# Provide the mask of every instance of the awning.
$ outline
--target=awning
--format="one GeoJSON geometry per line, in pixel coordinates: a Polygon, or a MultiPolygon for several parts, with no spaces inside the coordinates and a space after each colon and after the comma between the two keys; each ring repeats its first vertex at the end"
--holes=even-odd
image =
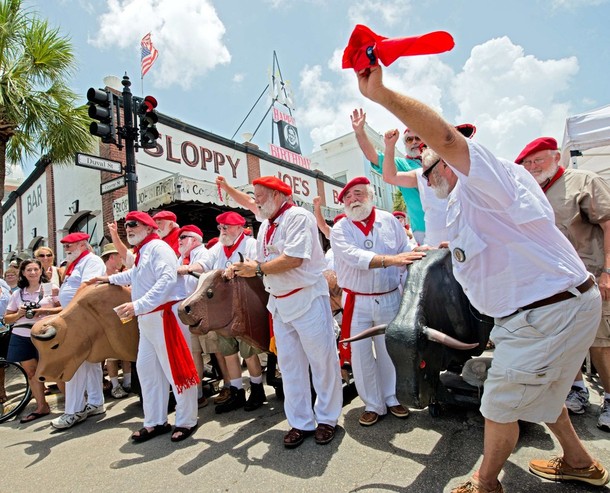
{"type": "Polygon", "coordinates": [[[83,210],[73,214],[68,220],[60,231],[69,232],[71,231],[71,228],[81,220],[89,215],[96,217],[100,214],[100,210],[93,211],[89,210],[83,210]]]}

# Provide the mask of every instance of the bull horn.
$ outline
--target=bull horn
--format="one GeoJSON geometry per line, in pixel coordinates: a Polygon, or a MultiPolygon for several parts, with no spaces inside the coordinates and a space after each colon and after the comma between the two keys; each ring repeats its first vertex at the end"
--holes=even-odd
{"type": "Polygon", "coordinates": [[[345,339],[339,341],[339,343],[348,343],[379,335],[384,334],[387,328],[387,324],[384,324],[376,326],[367,329],[355,336],[345,339]]]}
{"type": "Polygon", "coordinates": [[[57,334],[57,330],[52,326],[48,326],[44,328],[43,328],[40,333],[31,333],[31,336],[38,340],[43,340],[41,341],[49,340],[53,339],[56,335],[57,334]]]}
{"type": "Polygon", "coordinates": [[[245,262],[244,261],[244,258],[241,252],[238,252],[238,255],[241,263],[245,262]]]}
{"type": "Polygon", "coordinates": [[[479,343],[466,343],[452,337],[444,333],[426,326],[424,326],[422,330],[423,332],[430,341],[436,342],[445,345],[454,349],[463,350],[468,350],[473,349],[479,346],[479,343]]]}
{"type": "Polygon", "coordinates": [[[201,275],[200,273],[196,272],[189,271],[188,274],[189,274],[197,279],[199,279],[201,275]]]}

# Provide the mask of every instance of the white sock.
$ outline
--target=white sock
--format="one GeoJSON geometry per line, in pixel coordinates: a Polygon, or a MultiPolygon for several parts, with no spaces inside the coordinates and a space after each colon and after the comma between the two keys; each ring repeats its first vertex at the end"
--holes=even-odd
{"type": "Polygon", "coordinates": [[[115,388],[119,385],[118,378],[119,377],[110,377],[110,380],[112,384],[112,387],[115,388]]]}
{"type": "Polygon", "coordinates": [[[240,379],[231,379],[230,382],[231,387],[235,387],[238,389],[242,389],[243,387],[243,383],[242,378],[238,378],[240,379]]]}
{"type": "Polygon", "coordinates": [[[123,386],[126,387],[130,387],[131,385],[131,373],[124,373],[123,376],[123,386]]]}
{"type": "Polygon", "coordinates": [[[251,383],[257,384],[261,384],[263,380],[262,374],[257,377],[252,377],[251,375],[250,379],[251,383]]]}

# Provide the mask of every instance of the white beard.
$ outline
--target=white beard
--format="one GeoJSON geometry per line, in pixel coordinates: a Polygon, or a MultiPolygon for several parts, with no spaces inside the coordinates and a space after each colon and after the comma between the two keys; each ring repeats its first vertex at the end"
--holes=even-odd
{"type": "Polygon", "coordinates": [[[233,245],[239,236],[233,237],[224,232],[222,232],[219,236],[219,243],[220,243],[225,246],[229,247],[233,245]]]}
{"type": "Polygon", "coordinates": [[[128,243],[133,246],[137,245],[145,239],[147,235],[148,234],[146,230],[145,230],[140,233],[133,233],[127,237],[128,243]]]}
{"type": "Polygon", "coordinates": [[[73,252],[66,253],[65,256],[65,260],[67,261],[67,265],[70,265],[73,261],[77,259],[78,257],[82,252],[80,251],[71,251],[73,252]]]}
{"type": "Polygon", "coordinates": [[[436,180],[438,184],[432,187],[435,194],[437,198],[442,199],[446,199],[450,192],[450,186],[448,180],[443,177],[439,176],[436,180]]]}
{"type": "Polygon", "coordinates": [[[349,206],[344,206],[345,213],[348,218],[353,221],[362,221],[366,219],[370,214],[372,210],[373,206],[373,202],[368,199],[362,202],[354,202],[349,206]]]}
{"type": "Polygon", "coordinates": [[[534,177],[539,185],[541,185],[545,184],[545,182],[549,181],[555,175],[558,169],[551,166],[550,168],[543,172],[539,174],[534,176],[534,177]]]}
{"type": "Polygon", "coordinates": [[[179,247],[178,248],[181,255],[183,257],[187,256],[195,247],[195,245],[191,246],[190,242],[190,240],[188,245],[179,245],[179,247]]]}
{"type": "Polygon", "coordinates": [[[171,226],[167,226],[163,229],[159,228],[157,232],[157,234],[161,237],[159,238],[163,238],[167,236],[171,230],[171,226]]]}
{"type": "Polygon", "coordinates": [[[258,207],[259,209],[259,216],[263,219],[268,219],[272,217],[276,211],[276,207],[274,203],[271,201],[269,201],[264,204],[258,207]]]}

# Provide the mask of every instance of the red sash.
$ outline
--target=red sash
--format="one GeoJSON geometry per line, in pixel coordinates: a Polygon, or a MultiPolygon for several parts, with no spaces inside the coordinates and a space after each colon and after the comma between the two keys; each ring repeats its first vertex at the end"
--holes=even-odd
{"type": "Polygon", "coordinates": [[[172,310],[172,306],[181,300],[175,300],[163,304],[149,313],[162,311],[163,328],[167,353],[173,380],[176,391],[180,394],[186,389],[198,384],[200,380],[191,354],[175,315],[172,310]]]}
{"type": "Polygon", "coordinates": [[[564,168],[560,166],[555,174],[549,181],[546,185],[542,186],[541,184],[544,193],[564,174],[565,170],[564,168]]]}
{"type": "Polygon", "coordinates": [[[375,219],[375,207],[373,207],[371,212],[367,218],[362,221],[352,221],[355,226],[362,231],[362,232],[366,238],[372,230],[375,219]],[[361,224],[364,222],[366,224],[361,224]]]}
{"type": "Polygon", "coordinates": [[[134,247],[134,252],[136,256],[135,259],[135,266],[137,266],[139,262],[140,256],[140,252],[143,246],[149,242],[155,239],[160,239],[160,238],[156,233],[152,233],[148,235],[139,243],[139,244],[134,247]]]}
{"type": "Polygon", "coordinates": [[[71,274],[80,260],[91,252],[87,249],[80,254],[66,269],[64,276],[64,280],[71,275],[71,274]]]}
{"type": "Polygon", "coordinates": [[[273,217],[269,219],[269,225],[266,231],[265,236],[265,247],[271,241],[274,232],[277,226],[276,220],[288,209],[295,205],[291,202],[285,202],[278,211],[273,217]]]}
{"type": "MultiPolygon", "coordinates": [[[[378,296],[390,293],[399,288],[392,289],[394,290],[381,293],[363,293],[355,292],[344,287],[343,290],[346,294],[346,298],[343,310],[343,314],[341,330],[341,339],[346,339],[351,337],[351,325],[355,303],[356,295],[365,296],[378,296]]],[[[339,348],[340,364],[342,368],[346,364],[350,364],[351,360],[351,350],[350,343],[340,343],[339,348]]]]}
{"type": "Polygon", "coordinates": [[[227,259],[228,261],[234,252],[238,247],[243,240],[245,236],[243,232],[242,233],[232,246],[228,247],[228,246],[223,245],[224,252],[227,259]]]}

